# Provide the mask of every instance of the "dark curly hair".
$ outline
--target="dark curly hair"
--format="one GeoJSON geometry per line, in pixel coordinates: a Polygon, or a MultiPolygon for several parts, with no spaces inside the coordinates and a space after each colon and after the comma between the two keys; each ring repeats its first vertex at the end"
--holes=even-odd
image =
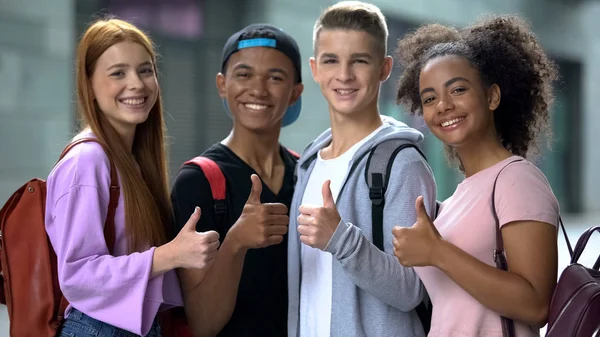
{"type": "MultiPolygon", "coordinates": [[[[557,79],[558,73],[554,62],[550,60],[525,21],[517,16],[495,16],[484,18],[461,30],[437,24],[426,25],[419,28],[398,41],[396,54],[400,64],[405,68],[398,84],[397,103],[405,105],[412,114],[422,114],[422,108],[419,92],[419,77],[422,67],[432,59],[448,55],[456,55],[466,58],[472,66],[479,71],[481,80],[485,87],[496,83],[501,89],[501,102],[494,114],[494,123],[503,146],[513,154],[525,157],[530,150],[537,150],[536,139],[541,132],[550,133],[548,126],[549,116],[549,109],[553,102],[552,82],[557,79]]],[[[450,159],[456,158],[454,150],[446,145],[450,159]]]]}

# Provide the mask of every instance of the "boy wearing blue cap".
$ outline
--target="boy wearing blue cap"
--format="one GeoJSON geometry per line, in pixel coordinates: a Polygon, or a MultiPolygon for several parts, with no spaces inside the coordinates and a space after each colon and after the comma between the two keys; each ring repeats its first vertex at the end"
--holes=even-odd
{"type": "Polygon", "coordinates": [[[197,231],[215,230],[220,234],[221,246],[211,269],[205,272],[179,270],[188,324],[196,336],[285,336],[287,317],[287,252],[288,210],[292,198],[294,183],[294,173],[297,157],[278,143],[281,127],[291,124],[298,118],[301,106],[300,96],[303,90],[299,49],[293,38],[278,28],[264,24],[253,24],[230,36],[223,49],[221,72],[216,75],[216,85],[226,112],[233,118],[233,129],[228,137],[206,150],[202,155],[217,165],[225,180],[225,201],[211,194],[212,181],[198,165],[188,162],[180,170],[172,190],[172,198],[176,229],[181,229],[197,205],[201,210],[201,217],[197,225],[197,231]]]}

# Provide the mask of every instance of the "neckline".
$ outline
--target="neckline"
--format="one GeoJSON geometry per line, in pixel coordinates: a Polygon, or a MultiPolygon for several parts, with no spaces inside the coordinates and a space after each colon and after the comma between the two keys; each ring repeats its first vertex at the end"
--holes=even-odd
{"type": "Polygon", "coordinates": [[[317,159],[325,163],[332,162],[343,158],[348,155],[352,154],[352,158],[360,148],[363,145],[371,139],[374,138],[377,133],[383,129],[387,125],[383,124],[353,145],[341,155],[335,158],[329,159],[322,159],[321,154],[322,149],[317,150],[317,159]]]}
{"type": "MultiPolygon", "coordinates": [[[[269,186],[263,182],[263,194],[267,190],[278,199],[289,189],[286,183],[289,179],[293,179],[293,169],[290,170],[284,151],[285,151],[282,145],[279,145],[279,154],[283,161],[284,167],[284,174],[282,184],[280,189],[278,193],[273,192],[269,186]]],[[[248,170],[260,177],[259,173],[246,162],[235,153],[235,152],[225,145],[219,142],[217,145],[232,156],[237,161],[241,164],[248,170]]],[[[247,177],[250,179],[250,176],[247,177]]]]}
{"type": "Polygon", "coordinates": [[[479,177],[487,175],[489,172],[493,172],[497,170],[505,165],[509,162],[518,159],[523,159],[522,157],[515,155],[513,155],[501,161],[500,161],[495,164],[480,171],[476,173],[469,177],[464,178],[462,182],[458,185],[468,184],[472,181],[479,179],[479,177]]]}

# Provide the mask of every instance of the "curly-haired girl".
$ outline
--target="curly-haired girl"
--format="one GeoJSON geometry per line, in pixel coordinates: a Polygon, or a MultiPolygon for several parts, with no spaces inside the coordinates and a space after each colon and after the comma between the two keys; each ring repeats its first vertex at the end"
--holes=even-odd
{"type": "Polygon", "coordinates": [[[503,336],[500,315],[513,320],[517,336],[537,336],[539,328],[545,325],[549,306],[557,275],[557,225],[559,218],[558,203],[543,173],[525,158],[529,150],[535,149],[535,140],[547,125],[549,108],[553,101],[552,82],[557,76],[557,70],[523,20],[512,15],[487,18],[460,30],[436,24],[423,26],[399,41],[397,55],[405,70],[399,82],[397,101],[422,116],[432,133],[444,143],[450,160],[458,164],[465,177],[451,197],[443,202],[434,223],[426,216],[421,196],[416,201],[418,216],[416,224],[411,228],[394,228],[395,255],[404,266],[414,266],[430,295],[434,307],[430,336],[503,336]],[[494,260],[496,245],[496,213],[509,266],[507,271],[496,268],[494,260]],[[495,192],[492,197],[494,184],[498,176],[495,192]]]}

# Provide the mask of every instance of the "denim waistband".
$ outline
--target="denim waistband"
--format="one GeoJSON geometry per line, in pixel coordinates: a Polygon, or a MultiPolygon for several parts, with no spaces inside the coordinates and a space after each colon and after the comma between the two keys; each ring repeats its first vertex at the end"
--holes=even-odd
{"type": "MultiPolygon", "coordinates": [[[[93,318],[74,308],[73,307],[68,316],[64,322],[59,335],[61,337],[77,337],[81,336],[110,337],[131,337],[140,336],[126,330],[116,327],[93,318]]],[[[161,329],[156,320],[155,320],[149,332],[145,337],[161,337],[161,329]]]]}

